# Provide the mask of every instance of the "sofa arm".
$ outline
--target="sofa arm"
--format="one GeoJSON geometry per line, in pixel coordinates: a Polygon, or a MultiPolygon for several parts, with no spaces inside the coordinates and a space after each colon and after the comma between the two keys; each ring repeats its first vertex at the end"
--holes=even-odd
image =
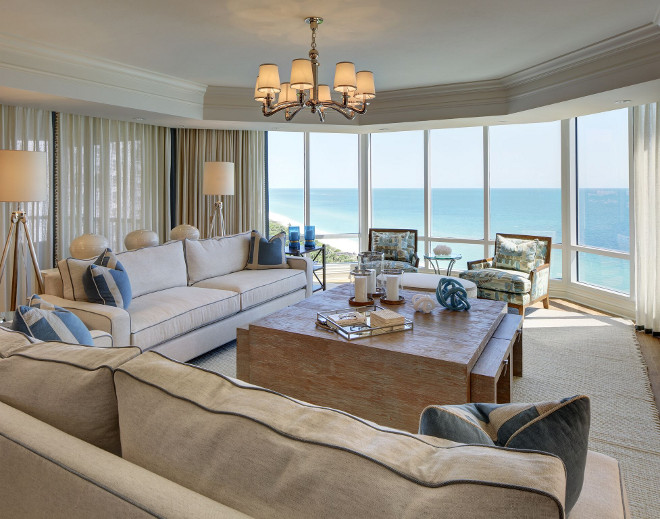
{"type": "Polygon", "coordinates": [[[42,276],[44,280],[44,293],[54,295],[59,297],[63,297],[63,284],[61,275],[59,270],[56,266],[56,268],[46,269],[48,270],[42,270],[42,276]]]}
{"type": "Polygon", "coordinates": [[[494,258],[492,257],[488,258],[467,262],[467,266],[468,270],[478,270],[488,268],[493,268],[493,262],[494,258]]]}
{"type": "Polygon", "coordinates": [[[103,331],[99,330],[89,330],[92,337],[93,341],[95,347],[104,347],[108,348],[114,346],[112,335],[108,332],[103,331]]]}
{"type": "Polygon", "coordinates": [[[306,289],[306,297],[311,297],[313,290],[313,262],[310,258],[302,256],[286,256],[287,264],[293,269],[297,269],[305,271],[306,275],[307,282],[306,289]]]}
{"type": "Polygon", "coordinates": [[[543,264],[530,272],[531,292],[531,301],[533,301],[545,297],[548,293],[548,289],[550,270],[550,264],[543,264]]]}
{"type": "Polygon", "coordinates": [[[114,346],[130,346],[130,316],[126,310],[116,307],[81,301],[74,301],[48,294],[44,294],[41,299],[66,309],[77,315],[81,319],[88,329],[105,331],[111,334],[114,346]]]}

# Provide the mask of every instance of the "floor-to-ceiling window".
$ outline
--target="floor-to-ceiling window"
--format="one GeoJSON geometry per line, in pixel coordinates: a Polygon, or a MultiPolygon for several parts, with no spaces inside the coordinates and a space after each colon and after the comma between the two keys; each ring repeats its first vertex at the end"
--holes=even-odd
{"type": "Polygon", "coordinates": [[[303,225],[304,219],[304,171],[305,157],[304,134],[292,132],[268,132],[268,156],[269,208],[270,235],[276,233],[290,225],[303,225]]]}

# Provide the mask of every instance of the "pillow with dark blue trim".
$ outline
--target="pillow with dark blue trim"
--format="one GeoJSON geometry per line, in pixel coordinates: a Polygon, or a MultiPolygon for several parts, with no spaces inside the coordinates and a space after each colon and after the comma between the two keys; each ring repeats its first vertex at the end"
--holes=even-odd
{"type": "Polygon", "coordinates": [[[289,268],[286,258],[285,251],[285,241],[286,233],[282,232],[278,233],[269,240],[263,238],[258,231],[253,230],[251,234],[249,254],[246,269],[256,270],[257,269],[289,268]]]}
{"type": "Polygon", "coordinates": [[[19,306],[15,312],[13,323],[13,329],[40,340],[45,341],[59,341],[74,344],[78,344],[90,346],[94,345],[91,334],[80,318],[71,312],[41,299],[38,295],[32,295],[29,306],[19,306]]]}
{"type": "Polygon", "coordinates": [[[590,423],[590,401],[588,396],[581,395],[556,401],[531,404],[524,403],[498,404],[471,403],[462,405],[429,406],[421,413],[419,433],[438,437],[461,443],[491,445],[511,448],[549,452],[561,458],[566,468],[567,474],[565,506],[568,513],[576,502],[582,489],[587,454],[590,423]]]}
{"type": "Polygon", "coordinates": [[[94,262],[93,264],[89,265],[83,276],[83,284],[88,300],[95,303],[126,309],[130,304],[132,297],[132,291],[129,277],[123,266],[110,249],[106,249],[94,262]]]}

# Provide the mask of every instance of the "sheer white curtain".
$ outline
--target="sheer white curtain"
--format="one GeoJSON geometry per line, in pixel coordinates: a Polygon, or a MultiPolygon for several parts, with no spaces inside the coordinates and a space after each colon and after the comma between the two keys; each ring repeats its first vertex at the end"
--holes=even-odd
{"type": "MultiPolygon", "coordinates": [[[[51,157],[52,128],[50,111],[13,106],[0,105],[0,149],[47,152],[49,172],[52,170],[51,157]]],[[[39,264],[41,269],[52,267],[52,220],[51,201],[43,202],[33,202],[21,204],[27,215],[27,221],[39,264]]],[[[37,290],[28,253],[23,243],[19,249],[21,265],[28,265],[29,269],[19,268],[20,279],[18,289],[19,294],[28,296],[37,290]]],[[[0,310],[5,311],[9,310],[10,284],[9,279],[13,263],[10,255],[3,280],[0,286],[0,310]]],[[[18,209],[14,204],[3,202],[0,206],[0,221],[1,237],[3,246],[9,229],[11,211],[18,209]]],[[[49,194],[50,192],[50,174],[49,176],[49,194]]]]}
{"type": "Polygon", "coordinates": [[[133,230],[146,229],[157,232],[162,243],[167,239],[170,228],[170,133],[169,128],[76,115],[60,114],[59,130],[58,216],[57,220],[58,258],[69,257],[69,243],[83,233],[97,233],[107,237],[113,250],[124,250],[124,237],[133,230]]]}
{"type": "Polygon", "coordinates": [[[658,103],[634,107],[634,196],[635,230],[636,322],[637,328],[660,336],[660,154],[660,118],[658,112],[658,103]]]}

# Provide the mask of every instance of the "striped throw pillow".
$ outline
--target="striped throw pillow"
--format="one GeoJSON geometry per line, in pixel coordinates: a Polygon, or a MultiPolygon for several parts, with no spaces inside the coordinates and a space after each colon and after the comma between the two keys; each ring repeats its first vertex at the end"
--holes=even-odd
{"type": "Polygon", "coordinates": [[[88,300],[95,303],[126,309],[130,304],[132,297],[132,292],[129,277],[123,266],[110,249],[106,249],[88,268],[83,277],[83,283],[88,300]]]}
{"type": "Polygon", "coordinates": [[[289,268],[285,254],[285,240],[286,234],[283,232],[278,233],[269,240],[265,239],[258,231],[253,230],[251,234],[249,254],[246,269],[255,270],[261,269],[284,268],[289,268]]]}
{"type": "Polygon", "coordinates": [[[80,319],[72,312],[43,300],[37,295],[32,295],[29,306],[19,306],[15,313],[12,325],[14,330],[19,331],[42,341],[59,341],[74,344],[93,346],[93,340],[89,331],[80,319]]]}

